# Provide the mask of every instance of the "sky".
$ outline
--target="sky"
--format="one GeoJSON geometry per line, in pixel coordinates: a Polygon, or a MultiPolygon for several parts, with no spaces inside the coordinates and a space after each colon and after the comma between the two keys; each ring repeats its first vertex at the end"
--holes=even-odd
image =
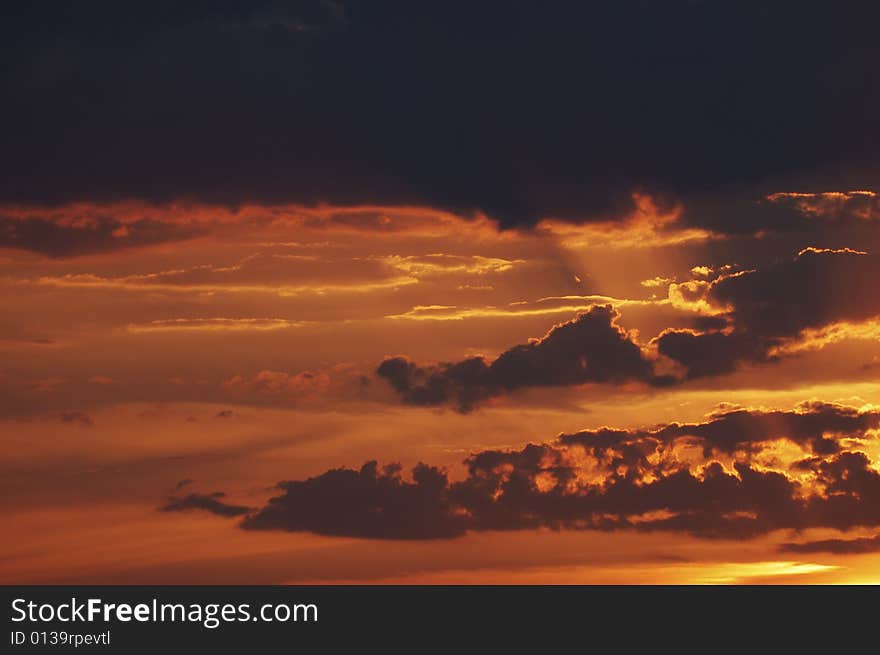
{"type": "Polygon", "coordinates": [[[659,584],[880,583],[880,189],[876,9],[868,3],[595,2],[591,4],[324,2],[179,3],[33,3],[4,9],[0,23],[3,153],[0,163],[0,514],[12,537],[0,543],[0,581],[7,583],[279,584],[284,583],[659,584]]]}

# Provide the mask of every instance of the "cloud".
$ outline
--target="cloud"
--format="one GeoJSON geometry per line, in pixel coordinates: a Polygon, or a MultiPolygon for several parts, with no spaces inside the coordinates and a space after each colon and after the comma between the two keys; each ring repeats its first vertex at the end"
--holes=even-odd
{"type": "Polygon", "coordinates": [[[249,507],[227,503],[222,500],[227,495],[221,491],[208,494],[191,493],[183,497],[170,497],[167,503],[159,508],[161,512],[180,512],[192,510],[200,510],[224,517],[234,517],[244,515],[251,511],[249,507]]]}
{"type": "MultiPolygon", "coordinates": [[[[285,297],[339,293],[360,293],[381,290],[393,290],[420,282],[416,277],[402,275],[385,261],[353,260],[343,262],[308,256],[284,254],[268,254],[257,252],[228,265],[204,265],[147,273],[118,276],[110,276],[87,273],[43,276],[31,279],[22,279],[17,283],[68,289],[89,289],[149,293],[163,292],[184,294],[245,293],[260,293],[285,297]]],[[[224,321],[221,316],[215,323],[224,321]]]]}
{"type": "Polygon", "coordinates": [[[684,303],[720,321],[719,327],[711,330],[667,330],[656,339],[658,352],[685,365],[691,378],[719,375],[733,371],[743,362],[771,361],[785,354],[862,334],[869,337],[876,335],[877,327],[870,323],[880,317],[880,296],[873,291],[880,274],[880,257],[847,248],[834,250],[805,247],[795,258],[759,269],[722,274],[711,281],[698,281],[670,287],[672,303],[684,303]]]}
{"type": "Polygon", "coordinates": [[[758,270],[723,276],[709,286],[707,292],[709,302],[718,307],[733,307],[729,313],[738,329],[770,337],[786,337],[795,335],[805,328],[814,328],[845,320],[853,321],[871,318],[880,314],[880,297],[872,292],[880,273],[880,257],[846,248],[837,250],[805,248],[793,259],[758,270]]]}
{"type": "Polygon", "coordinates": [[[517,266],[524,264],[525,260],[510,260],[498,258],[479,256],[467,256],[438,253],[419,256],[410,256],[392,255],[380,258],[385,264],[406,274],[421,278],[426,276],[439,274],[460,273],[470,275],[483,275],[508,272],[517,266]]]}
{"type": "Polygon", "coordinates": [[[719,330],[707,332],[692,330],[669,330],[663,332],[657,340],[658,352],[686,367],[686,378],[690,379],[728,374],[736,370],[740,364],[746,361],[764,361],[768,347],[752,334],[733,334],[719,330]]]}
{"type": "Polygon", "coordinates": [[[234,376],[225,381],[222,386],[227,390],[232,392],[245,391],[254,391],[258,393],[271,395],[280,394],[305,395],[314,395],[326,392],[330,386],[331,382],[330,375],[324,371],[314,371],[308,370],[293,374],[282,371],[266,370],[261,370],[251,378],[246,378],[240,375],[234,376]]]}
{"type": "Polygon", "coordinates": [[[284,406],[306,403],[326,403],[336,405],[341,401],[349,401],[363,397],[371,383],[371,378],[366,375],[355,365],[347,363],[341,363],[330,367],[294,372],[269,369],[260,370],[253,374],[236,374],[221,382],[222,390],[239,401],[248,401],[261,404],[268,404],[278,403],[284,406]]]}
{"type": "Polygon", "coordinates": [[[812,401],[803,403],[792,411],[761,411],[745,409],[729,409],[711,416],[707,421],[700,423],[671,423],[654,430],[616,432],[590,431],[560,436],[559,442],[569,445],[577,444],[591,446],[608,441],[608,448],[615,445],[615,438],[619,443],[636,442],[646,440],[667,443],[680,438],[693,438],[704,450],[704,456],[710,457],[713,452],[731,454],[749,450],[756,445],[781,439],[788,440],[816,454],[834,454],[840,449],[837,439],[840,435],[864,436],[867,431],[880,427],[880,411],[864,411],[843,405],[812,401]]]}
{"type": "Polygon", "coordinates": [[[831,539],[812,541],[800,543],[784,543],[779,549],[785,552],[806,553],[858,554],[880,552],[880,535],[872,537],[864,537],[852,539],[831,539]]]}
{"type": "Polygon", "coordinates": [[[534,316],[546,316],[557,313],[568,314],[588,311],[597,305],[611,305],[616,309],[628,307],[650,307],[673,306],[669,300],[642,300],[619,298],[595,294],[587,295],[549,296],[530,301],[517,301],[502,305],[493,305],[470,307],[461,307],[449,305],[417,305],[403,313],[388,315],[388,319],[418,321],[455,321],[474,318],[496,318],[534,316]]]}
{"type": "Polygon", "coordinates": [[[283,482],[278,485],[284,494],[271,499],[268,504],[242,522],[242,527],[249,530],[281,529],[291,531],[308,531],[320,534],[395,539],[430,539],[454,537],[464,533],[464,527],[450,514],[447,497],[448,481],[444,472],[421,464],[412,469],[412,483],[401,478],[399,465],[389,465],[380,470],[374,460],[363,465],[360,470],[336,469],[304,481],[283,482]]]}
{"type": "MultiPolygon", "coordinates": [[[[642,187],[689,199],[716,187],[738,190],[761,187],[760,197],[779,189],[858,188],[876,178],[877,89],[868,83],[879,51],[873,31],[879,9],[860,2],[828,12],[820,7],[798,5],[795,30],[789,3],[763,7],[759,16],[748,6],[677,1],[661,3],[568,4],[551,10],[528,3],[480,6],[458,2],[346,4],[344,22],[322,2],[296,3],[292,8],[265,1],[176,11],[158,21],[150,8],[93,7],[51,22],[26,2],[16,6],[6,22],[18,28],[3,41],[4,60],[14,62],[3,90],[5,124],[36,126],[8,136],[0,172],[0,200],[58,202],[87,198],[196,199],[235,206],[251,201],[432,206],[464,214],[481,212],[511,226],[533,225],[542,218],[602,219],[632,208],[631,190],[642,187]]],[[[718,220],[729,230],[749,221],[733,213],[718,220]]]]}
{"type": "Polygon", "coordinates": [[[840,529],[880,525],[880,472],[860,447],[877,439],[880,411],[806,401],[791,411],[727,410],[694,424],[670,424],[635,430],[605,428],[564,435],[549,443],[527,445],[519,449],[477,451],[465,459],[466,476],[453,482],[444,470],[419,463],[406,478],[398,464],[381,467],[373,460],[359,469],[338,468],[308,479],[278,483],[279,494],[246,517],[240,526],[249,530],[306,531],[329,535],[392,539],[435,539],[456,537],[468,531],[533,529],[537,528],[684,532],[698,537],[744,539],[781,529],[833,528],[840,529]]]}
{"type": "Polygon", "coordinates": [[[126,327],[128,331],[134,333],[154,333],[186,331],[191,332],[264,331],[296,328],[306,326],[305,322],[276,318],[245,318],[215,317],[213,318],[181,318],[156,320],[140,324],[131,324],[126,327]]]}
{"type": "Polygon", "coordinates": [[[67,214],[61,220],[30,215],[24,217],[10,216],[0,207],[0,248],[12,248],[31,251],[52,257],[66,257],[91,253],[113,251],[188,239],[200,233],[194,228],[148,219],[143,219],[125,223],[109,215],[79,216],[75,213],[67,214]]]}
{"type": "Polygon", "coordinates": [[[478,404],[494,396],[525,387],[557,386],[583,384],[591,382],[620,384],[632,381],[655,382],[651,364],[631,338],[617,323],[619,315],[610,305],[592,307],[573,320],[555,326],[543,337],[509,349],[490,362],[481,357],[473,357],[459,362],[420,366],[404,357],[389,357],[378,366],[377,374],[388,381],[407,404],[429,406],[452,403],[462,412],[470,411],[478,404]]]}
{"type": "Polygon", "coordinates": [[[666,287],[674,281],[672,278],[668,278],[659,276],[644,280],[640,282],[640,286],[647,288],[657,288],[666,287]]]}
{"type": "Polygon", "coordinates": [[[724,234],[684,224],[680,221],[684,210],[681,204],[664,203],[662,197],[642,192],[632,192],[632,209],[622,208],[622,213],[606,219],[579,224],[573,220],[543,219],[535,227],[537,234],[548,234],[557,238],[565,247],[573,249],[596,248],[607,250],[668,247],[723,238],[724,234]]]}
{"type": "Polygon", "coordinates": [[[874,191],[864,190],[842,192],[838,191],[814,193],[794,192],[778,192],[767,196],[767,200],[772,203],[788,205],[809,218],[829,220],[837,222],[846,220],[865,221],[871,221],[880,220],[880,196],[874,191]]]}

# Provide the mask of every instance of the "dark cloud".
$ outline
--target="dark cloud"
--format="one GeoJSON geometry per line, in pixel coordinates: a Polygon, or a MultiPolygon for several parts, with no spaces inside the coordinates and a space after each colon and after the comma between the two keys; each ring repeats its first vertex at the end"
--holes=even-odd
{"type": "Polygon", "coordinates": [[[732,333],[717,331],[702,332],[687,330],[668,330],[663,332],[657,340],[658,353],[679,362],[687,368],[686,376],[688,379],[722,375],[733,372],[743,361],[764,361],[767,356],[767,346],[761,340],[750,334],[732,333]]]}
{"type": "MultiPolygon", "coordinates": [[[[682,223],[709,229],[715,232],[736,235],[751,235],[773,231],[797,230],[806,233],[821,233],[831,227],[836,228],[861,224],[880,219],[880,201],[874,190],[849,192],[853,182],[859,179],[873,189],[877,183],[855,174],[828,177],[818,193],[770,193],[763,198],[753,189],[746,191],[731,191],[721,194],[705,194],[688,197],[681,217],[682,223]],[[826,191],[837,187],[844,191],[826,191]]],[[[807,189],[815,187],[815,183],[803,182],[807,189]]]]}
{"type": "Polygon", "coordinates": [[[780,549],[785,552],[808,553],[860,554],[880,552],[880,535],[872,537],[866,537],[851,539],[833,539],[821,540],[799,543],[787,543],[782,545],[780,549]]]}
{"type": "MultiPolygon", "coordinates": [[[[0,56],[4,77],[0,106],[6,130],[0,176],[0,201],[19,202],[137,197],[161,200],[184,196],[214,202],[273,200],[426,204],[465,212],[481,210],[509,225],[530,224],[543,215],[585,219],[621,213],[631,206],[630,191],[640,187],[698,203],[702,197],[756,190],[859,188],[876,180],[879,127],[874,115],[880,92],[872,83],[880,47],[874,31],[880,9],[871,3],[841,3],[831,11],[819,4],[787,2],[755,4],[633,0],[612,3],[462,2],[287,2],[259,0],[247,3],[57,3],[50,12],[40,3],[7,3],[0,18],[0,56]]],[[[753,218],[733,210],[722,216],[714,205],[688,219],[739,232],[753,218]]]]}
{"type": "Polygon", "coordinates": [[[226,493],[218,492],[207,494],[192,493],[182,497],[170,497],[167,503],[159,508],[162,512],[179,512],[193,510],[203,510],[219,516],[228,517],[234,517],[247,514],[253,509],[245,506],[224,503],[222,499],[226,497],[226,493]]]}
{"type": "Polygon", "coordinates": [[[820,327],[838,321],[860,321],[880,315],[880,295],[872,292],[880,277],[880,257],[851,250],[826,250],[807,248],[794,259],[738,275],[724,276],[711,285],[708,292],[709,301],[719,306],[732,305],[731,316],[737,329],[768,337],[788,337],[798,334],[802,329],[820,327]]]}
{"type": "Polygon", "coordinates": [[[192,227],[172,224],[153,219],[145,219],[123,222],[109,216],[68,216],[63,220],[38,216],[4,217],[0,211],[0,248],[6,247],[32,251],[52,257],[61,257],[98,252],[104,252],[185,239],[196,235],[199,231],[192,227]]]}
{"type": "Polygon", "coordinates": [[[454,537],[469,531],[551,528],[608,530],[675,531],[706,538],[748,538],[775,530],[821,527],[841,529],[880,525],[880,474],[865,454],[853,448],[851,440],[875,440],[871,431],[880,426],[880,411],[863,412],[844,406],[808,402],[789,412],[732,410],[699,424],[666,424],[649,430],[616,430],[608,428],[561,436],[550,444],[530,444],[518,450],[483,450],[466,458],[466,477],[451,482],[444,471],[419,463],[408,480],[397,464],[380,468],[374,460],[358,470],[341,468],[304,480],[279,483],[280,494],[242,521],[244,529],[304,531],[330,535],[393,539],[433,539],[454,537]],[[765,452],[779,439],[800,445],[811,456],[788,464],[765,452]],[[700,457],[682,453],[695,448],[700,457]]]}
{"type": "Polygon", "coordinates": [[[880,276],[880,257],[848,249],[830,250],[807,248],[792,259],[754,270],[722,275],[713,281],[693,287],[687,300],[703,300],[722,311],[729,327],[708,331],[667,330],[656,340],[658,352],[685,365],[691,378],[723,374],[732,371],[743,362],[759,362],[774,359],[779,347],[800,336],[806,330],[816,330],[840,322],[860,322],[880,316],[880,296],[874,291],[880,276]]]}
{"type": "Polygon", "coordinates": [[[631,381],[662,382],[653,375],[651,363],[644,357],[640,348],[617,323],[618,313],[610,305],[594,307],[570,321],[555,326],[543,337],[509,349],[490,362],[480,357],[471,358],[455,363],[443,363],[431,366],[420,366],[403,357],[388,358],[378,367],[377,374],[388,381],[406,403],[416,405],[436,405],[452,403],[461,411],[470,411],[479,403],[493,396],[525,387],[576,385],[590,382],[619,384],[631,381]]]}
{"type": "MultiPolygon", "coordinates": [[[[749,451],[769,441],[785,439],[804,447],[817,454],[826,455],[838,452],[839,446],[837,439],[840,435],[863,436],[866,431],[880,427],[880,412],[859,410],[847,406],[813,401],[801,404],[796,411],[759,411],[744,409],[732,409],[721,412],[700,423],[670,423],[654,430],[624,431],[605,430],[580,432],[559,437],[559,442],[566,445],[578,444],[593,449],[604,456],[604,450],[641,443],[668,443],[682,437],[695,438],[704,449],[706,458],[714,451],[730,454],[740,451],[749,451]]],[[[620,463],[629,465],[633,462],[622,459],[620,463]]]]}
{"type": "Polygon", "coordinates": [[[175,486],[175,490],[178,490],[186,486],[190,485],[195,481],[189,478],[187,478],[179,481],[175,486]]]}
{"type": "Polygon", "coordinates": [[[242,526],[248,530],[279,529],[342,536],[351,535],[373,538],[402,539],[429,539],[459,536],[465,529],[449,512],[448,481],[444,472],[421,464],[412,469],[412,483],[401,479],[399,466],[391,465],[379,470],[376,461],[365,463],[360,470],[336,469],[304,481],[282,482],[278,486],[285,493],[270,500],[266,506],[244,520],[242,526]]]}

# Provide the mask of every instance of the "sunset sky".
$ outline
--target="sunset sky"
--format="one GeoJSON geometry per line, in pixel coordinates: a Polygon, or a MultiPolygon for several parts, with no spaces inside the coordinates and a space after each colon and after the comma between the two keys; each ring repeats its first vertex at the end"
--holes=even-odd
{"type": "Polygon", "coordinates": [[[7,529],[0,547],[0,583],[880,583],[880,107],[878,9],[852,2],[811,8],[801,3],[645,2],[574,3],[322,2],[221,3],[196,10],[175,2],[31,4],[1,19],[3,148],[0,160],[0,511],[7,529]]]}

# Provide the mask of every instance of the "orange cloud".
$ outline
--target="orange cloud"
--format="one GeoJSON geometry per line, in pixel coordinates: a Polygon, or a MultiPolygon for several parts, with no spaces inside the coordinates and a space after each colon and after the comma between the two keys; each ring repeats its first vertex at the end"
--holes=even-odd
{"type": "Polygon", "coordinates": [[[214,318],[184,318],[157,320],[144,324],[131,324],[126,327],[128,331],[134,333],[176,331],[258,331],[288,329],[306,326],[308,322],[293,321],[277,318],[228,318],[216,317],[214,318]]]}
{"type": "Polygon", "coordinates": [[[801,331],[797,336],[784,340],[778,345],[770,349],[768,354],[773,357],[798,354],[813,350],[818,350],[839,342],[851,339],[873,341],[880,341],[880,321],[872,319],[858,322],[841,321],[817,328],[808,328],[801,331]]]}
{"type": "Polygon", "coordinates": [[[633,199],[636,207],[632,214],[622,220],[616,220],[579,224],[548,218],[539,222],[535,228],[536,232],[557,238],[564,247],[572,249],[594,248],[617,249],[633,248],[638,249],[671,246],[722,238],[722,236],[705,229],[677,225],[684,208],[679,204],[667,210],[662,210],[650,195],[635,193],[633,199]]]}
{"type": "Polygon", "coordinates": [[[259,293],[276,295],[282,297],[311,294],[320,295],[338,293],[360,293],[398,288],[418,283],[417,278],[400,276],[372,282],[364,282],[292,285],[197,283],[171,283],[155,281],[156,274],[107,277],[90,274],[67,274],[59,276],[45,276],[29,280],[18,280],[17,284],[29,284],[62,288],[81,289],[100,289],[141,292],[204,293],[259,293]]]}
{"type": "Polygon", "coordinates": [[[672,305],[671,300],[652,300],[622,299],[599,295],[546,297],[531,301],[518,301],[502,306],[463,307],[445,305],[418,305],[403,313],[388,315],[384,318],[399,320],[428,321],[455,321],[473,318],[539,316],[555,314],[570,314],[588,310],[597,305],[612,305],[617,308],[623,308],[629,306],[661,306],[672,305]]]}
{"type": "Polygon", "coordinates": [[[778,192],[766,196],[766,200],[774,204],[787,204],[808,218],[816,218],[832,220],[840,220],[846,218],[852,218],[862,221],[870,221],[880,219],[880,199],[875,191],[867,190],[856,190],[843,192],[835,191],[814,193],[792,192],[778,192]]]}

